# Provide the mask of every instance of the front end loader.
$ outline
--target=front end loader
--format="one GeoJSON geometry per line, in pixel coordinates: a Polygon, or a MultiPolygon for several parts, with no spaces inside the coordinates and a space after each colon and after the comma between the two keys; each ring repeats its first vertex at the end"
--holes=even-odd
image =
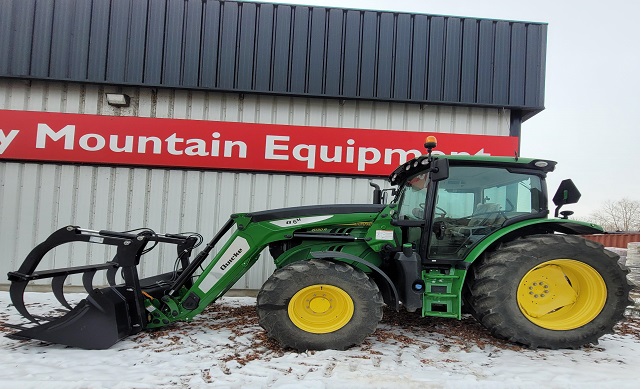
{"type": "Polygon", "coordinates": [[[190,256],[202,240],[199,234],[160,234],[148,229],[123,232],[86,230],[76,226],[63,227],[32,250],[18,270],[9,274],[11,300],[18,311],[32,322],[9,336],[18,339],[35,339],[89,349],[105,349],[129,335],[193,318],[227,292],[255,263],[264,249],[268,249],[277,267],[257,295],[257,311],[261,327],[284,347],[297,349],[345,349],[361,342],[375,330],[382,317],[383,305],[428,316],[460,319],[463,312],[469,312],[496,336],[531,347],[574,348],[596,342],[621,319],[628,302],[627,272],[618,265],[617,256],[578,235],[604,232],[599,226],[568,219],[571,211],[560,211],[561,206],[579,201],[580,193],[570,180],[565,180],[553,197],[554,217],[549,217],[546,175],[554,170],[555,162],[540,159],[433,155],[434,137],[429,137],[425,145],[429,153],[402,164],[389,177],[392,189],[374,188],[374,204],[309,206],[234,214],[194,258],[190,256]],[[66,268],[38,270],[42,258],[54,248],[70,242],[116,246],[116,255],[107,263],[66,268]],[[41,317],[29,314],[23,296],[29,282],[50,278],[54,296],[70,311],[60,317],[41,317]],[[137,266],[157,244],[176,245],[176,267],[173,271],[139,280],[137,266]],[[88,296],[73,307],[64,297],[63,288],[68,275],[80,274],[88,296]],[[92,281],[97,271],[106,271],[108,285],[95,288],[92,281]],[[385,205],[388,191],[394,198],[385,205]],[[218,252],[209,258],[215,246],[218,252]]]}

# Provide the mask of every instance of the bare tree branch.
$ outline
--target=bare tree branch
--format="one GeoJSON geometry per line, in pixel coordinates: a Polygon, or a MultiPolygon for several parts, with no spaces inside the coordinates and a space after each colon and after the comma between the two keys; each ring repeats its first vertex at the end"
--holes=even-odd
{"type": "Polygon", "coordinates": [[[640,201],[624,198],[617,201],[608,200],[603,204],[602,208],[592,213],[588,219],[592,222],[601,225],[607,231],[613,232],[618,231],[628,231],[626,232],[640,231],[640,201]]]}

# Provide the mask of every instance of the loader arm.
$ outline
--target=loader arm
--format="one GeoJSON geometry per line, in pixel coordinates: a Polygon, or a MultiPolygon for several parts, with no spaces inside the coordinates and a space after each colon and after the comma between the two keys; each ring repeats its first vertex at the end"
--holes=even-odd
{"type": "MultiPolygon", "coordinates": [[[[154,317],[149,324],[149,328],[162,326],[165,321],[189,320],[201,312],[209,305],[225,294],[256,262],[265,248],[274,242],[292,239],[302,227],[309,229],[352,223],[356,220],[367,222],[374,221],[383,207],[378,205],[353,205],[335,206],[300,207],[246,214],[234,214],[226,226],[230,231],[235,225],[236,228],[215,256],[205,266],[204,270],[189,289],[171,290],[170,295],[175,294],[176,308],[171,311],[169,316],[159,313],[158,317],[154,317]]],[[[158,308],[162,305],[148,301],[148,306],[151,304],[158,308]]],[[[221,236],[227,232],[225,228],[216,235],[221,236]]],[[[190,273],[186,271],[182,276],[189,277],[190,273]]],[[[354,241],[366,239],[354,237],[354,241]]],[[[193,262],[198,262],[198,256],[193,262]]],[[[213,240],[211,246],[216,245],[213,240]]]]}

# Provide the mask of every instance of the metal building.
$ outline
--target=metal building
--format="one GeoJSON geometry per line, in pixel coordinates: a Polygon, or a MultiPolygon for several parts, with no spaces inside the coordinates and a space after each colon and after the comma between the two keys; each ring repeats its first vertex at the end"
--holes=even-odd
{"type": "MultiPolygon", "coordinates": [[[[209,239],[233,212],[325,203],[358,203],[371,201],[370,179],[384,185],[384,172],[393,170],[393,161],[375,171],[365,145],[361,161],[349,166],[347,153],[341,167],[320,169],[309,157],[316,139],[329,139],[345,132],[351,138],[336,140],[346,152],[352,144],[379,138],[393,146],[404,141],[398,132],[448,134],[483,151],[504,138],[513,143],[499,152],[511,155],[518,151],[521,123],[544,108],[544,69],[547,25],[538,23],[219,0],[124,0],[64,1],[11,0],[0,3],[0,245],[3,249],[0,275],[16,269],[30,250],[57,228],[71,224],[93,229],[127,230],[145,226],[160,232],[197,231],[209,239]],[[250,139],[274,130],[301,140],[298,157],[294,148],[275,146],[273,160],[256,162],[250,139]],[[149,132],[173,132],[174,139],[186,139],[181,150],[167,138],[158,156],[127,150],[128,136],[140,135],[139,126],[149,132]],[[244,134],[248,149],[224,140],[224,134],[244,134]],[[126,103],[110,105],[106,94],[126,95],[126,103]],[[191,163],[188,152],[206,162],[191,163]],[[210,124],[229,130],[211,133],[210,124]],[[194,139],[181,138],[176,126],[194,139]]],[[[43,266],[61,267],[106,261],[112,253],[98,245],[69,246],[54,252],[43,266]]],[[[176,253],[161,248],[142,259],[141,277],[172,269],[176,253]]],[[[256,290],[275,268],[267,254],[235,287],[256,290]]],[[[80,278],[70,277],[68,283],[80,285],[80,278]]]]}

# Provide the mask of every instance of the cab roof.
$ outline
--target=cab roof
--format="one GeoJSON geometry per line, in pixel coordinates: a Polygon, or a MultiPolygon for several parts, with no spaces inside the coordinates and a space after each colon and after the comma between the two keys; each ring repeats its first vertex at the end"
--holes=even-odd
{"type": "MultiPolygon", "coordinates": [[[[512,169],[528,169],[545,174],[554,171],[557,162],[549,160],[533,158],[515,157],[482,156],[460,155],[434,155],[433,153],[432,158],[437,159],[447,159],[450,166],[481,166],[512,169]]],[[[430,157],[426,154],[413,159],[401,165],[391,173],[388,179],[392,185],[398,185],[405,182],[408,177],[416,174],[427,169],[430,162],[430,157]]]]}

